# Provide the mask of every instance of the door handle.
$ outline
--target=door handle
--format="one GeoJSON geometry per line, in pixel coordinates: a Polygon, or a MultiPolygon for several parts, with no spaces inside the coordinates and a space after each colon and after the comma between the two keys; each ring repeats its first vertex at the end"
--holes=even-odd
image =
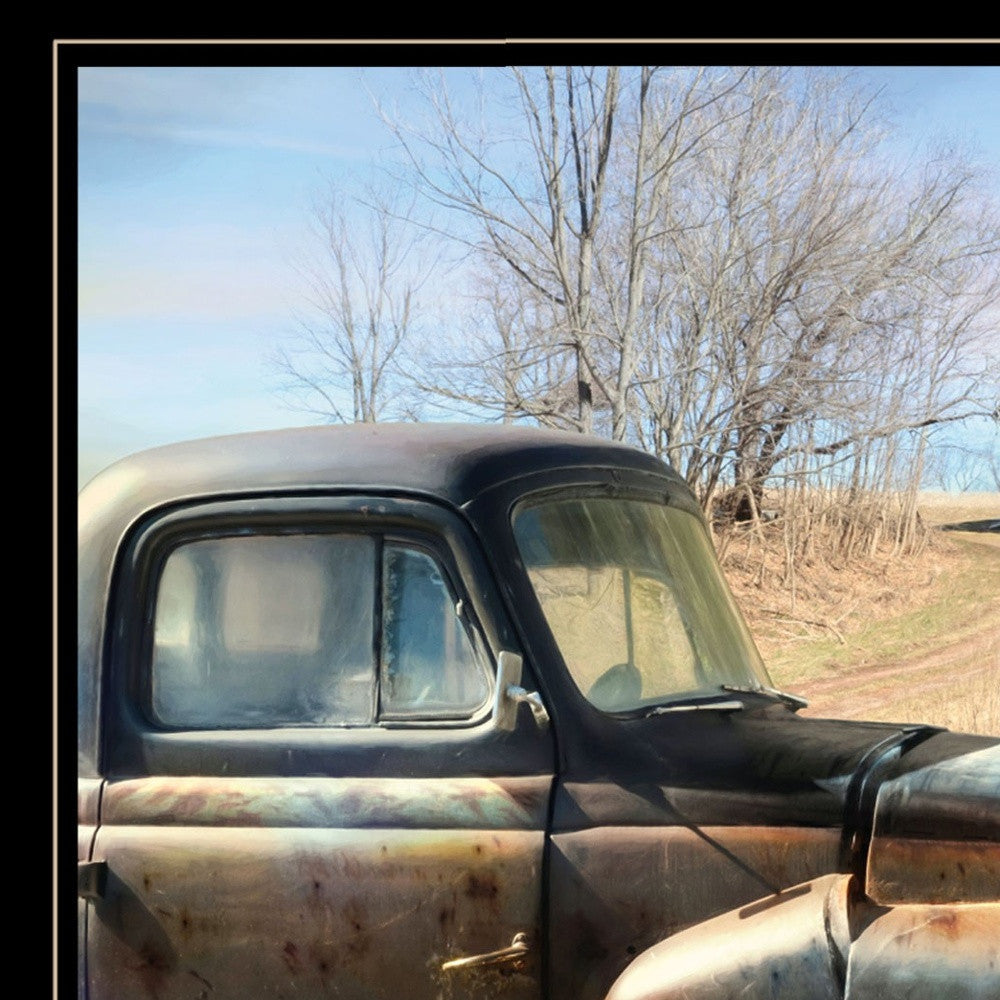
{"type": "Polygon", "coordinates": [[[78,898],[96,902],[104,896],[107,879],[107,861],[78,861],[78,898]]]}
{"type": "Polygon", "coordinates": [[[523,932],[518,932],[513,938],[509,947],[478,955],[454,959],[444,962],[441,967],[442,971],[447,971],[503,965],[508,965],[516,969],[520,968],[529,950],[528,935],[523,932]]]}

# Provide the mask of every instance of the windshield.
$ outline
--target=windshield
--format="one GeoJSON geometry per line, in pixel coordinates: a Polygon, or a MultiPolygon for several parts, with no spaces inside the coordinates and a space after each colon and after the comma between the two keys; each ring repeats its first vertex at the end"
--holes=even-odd
{"type": "Polygon", "coordinates": [[[588,700],[605,711],[629,711],[665,702],[678,695],[716,694],[722,685],[760,687],[768,679],[755,646],[725,584],[706,532],[695,516],[683,510],[645,501],[588,497],[549,499],[520,507],[512,522],[519,550],[548,623],[572,678],[588,700]]]}

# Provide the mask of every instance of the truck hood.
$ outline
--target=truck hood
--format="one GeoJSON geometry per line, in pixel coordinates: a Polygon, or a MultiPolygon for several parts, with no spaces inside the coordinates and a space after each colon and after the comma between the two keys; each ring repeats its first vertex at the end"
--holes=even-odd
{"type": "MultiPolygon", "coordinates": [[[[693,825],[704,826],[765,825],[775,827],[840,827],[842,832],[841,870],[864,878],[873,837],[877,840],[877,861],[872,873],[890,899],[892,864],[907,865],[906,852],[926,851],[930,842],[997,845],[1000,807],[1000,740],[927,727],[812,718],[795,715],[783,706],[748,706],[746,711],[724,715],[701,712],[639,720],[619,726],[620,742],[603,759],[617,762],[613,774],[570,770],[558,784],[552,825],[556,833],[599,827],[693,825]]],[[[938,869],[933,877],[944,884],[961,875],[957,854],[942,880],[938,869]]]]}

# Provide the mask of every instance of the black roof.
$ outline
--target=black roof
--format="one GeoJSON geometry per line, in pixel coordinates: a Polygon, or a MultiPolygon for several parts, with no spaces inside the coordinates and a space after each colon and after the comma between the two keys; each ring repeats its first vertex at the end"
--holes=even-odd
{"type": "Polygon", "coordinates": [[[137,453],[110,466],[87,484],[79,495],[82,520],[95,504],[123,524],[143,512],[178,499],[289,490],[344,489],[397,490],[433,496],[460,506],[493,485],[521,475],[560,468],[625,467],[678,480],[668,467],[652,456],[624,444],[575,433],[521,426],[442,423],[324,425],[222,436],[174,444],[137,453]],[[116,518],[107,507],[119,506],[116,518]]]}

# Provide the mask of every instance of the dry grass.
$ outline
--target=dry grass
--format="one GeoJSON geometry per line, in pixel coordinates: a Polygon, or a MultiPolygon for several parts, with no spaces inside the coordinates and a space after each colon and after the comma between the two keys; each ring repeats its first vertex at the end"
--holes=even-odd
{"type": "Polygon", "coordinates": [[[954,730],[991,735],[1000,735],[1000,673],[1000,669],[995,660],[992,669],[985,672],[977,682],[969,683],[936,712],[935,723],[954,730]]]}
{"type": "Polygon", "coordinates": [[[937,525],[949,523],[1000,518],[1000,494],[985,492],[956,494],[952,493],[926,491],[919,494],[918,509],[921,514],[929,523],[937,525]]]}
{"type": "Polygon", "coordinates": [[[908,723],[923,722],[958,731],[1000,736],[1000,654],[994,653],[991,663],[982,663],[975,654],[975,670],[965,675],[960,669],[949,669],[945,674],[933,667],[924,684],[916,683],[910,688],[911,675],[907,677],[907,693],[895,692],[890,698],[878,693],[869,711],[856,715],[875,721],[908,723]]]}
{"type": "MultiPolygon", "coordinates": [[[[817,714],[891,721],[921,721],[966,730],[1000,735],[1000,534],[931,531],[919,555],[893,559],[885,550],[846,562],[837,556],[833,538],[812,537],[809,557],[798,559],[789,576],[779,527],[768,526],[762,539],[746,532],[724,545],[726,575],[750,624],[775,684],[810,698],[817,714]]],[[[919,510],[926,525],[1000,518],[1000,496],[994,494],[952,495],[921,496],[919,510]]]]}

